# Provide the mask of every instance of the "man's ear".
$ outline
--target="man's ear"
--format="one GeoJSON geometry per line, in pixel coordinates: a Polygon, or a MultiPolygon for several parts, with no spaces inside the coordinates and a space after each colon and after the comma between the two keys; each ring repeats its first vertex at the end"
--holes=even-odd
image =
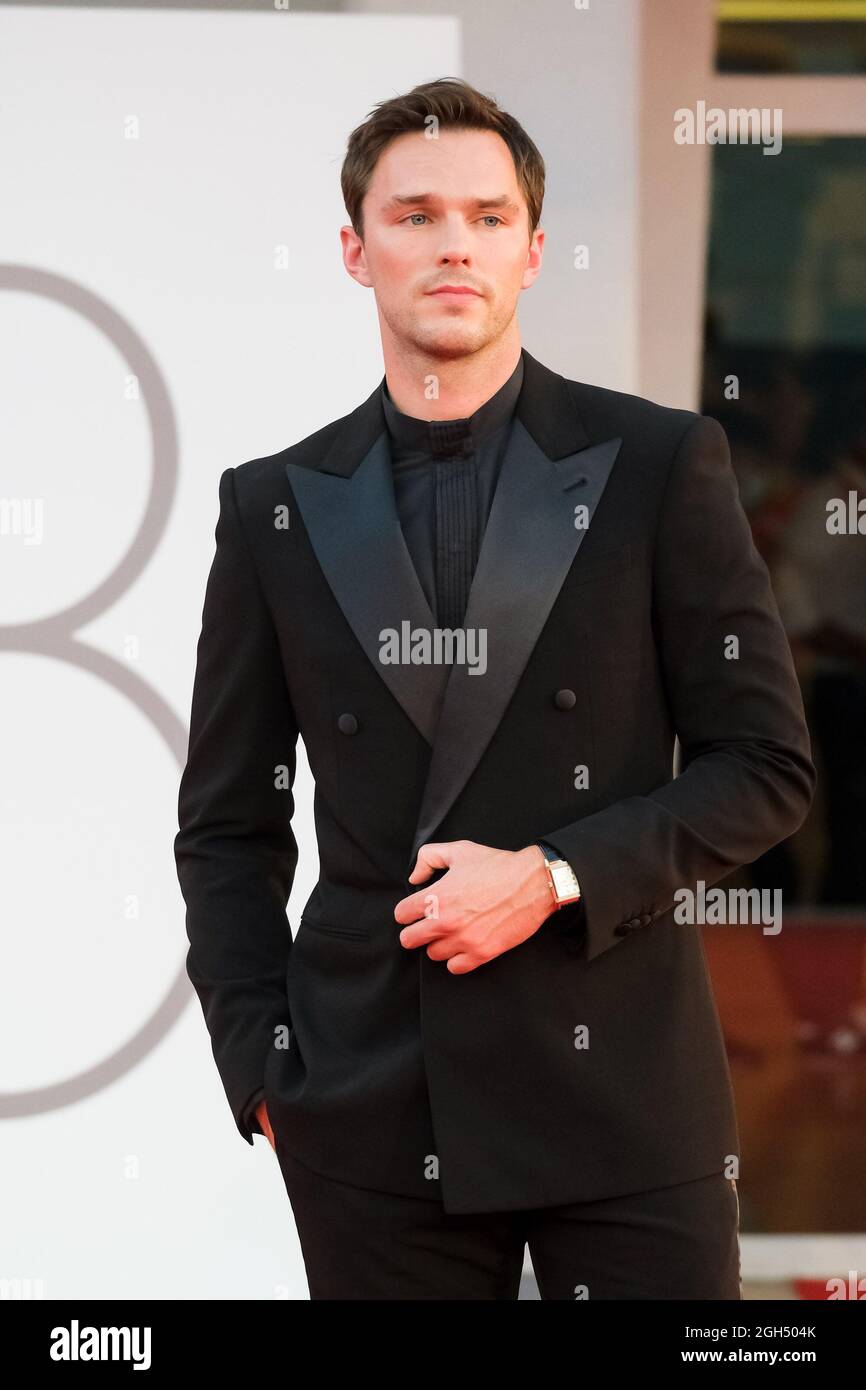
{"type": "Polygon", "coordinates": [[[340,234],[344,266],[351,277],[364,287],[372,288],[372,282],[367,265],[363,242],[351,225],[347,224],[340,228],[340,234]]]}

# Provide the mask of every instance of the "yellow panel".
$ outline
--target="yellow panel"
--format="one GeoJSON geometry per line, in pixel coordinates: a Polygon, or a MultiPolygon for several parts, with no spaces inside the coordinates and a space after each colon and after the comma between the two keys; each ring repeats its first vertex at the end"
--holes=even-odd
{"type": "Polygon", "coordinates": [[[719,21],[811,21],[866,20],[866,0],[717,0],[717,14],[719,21]]]}

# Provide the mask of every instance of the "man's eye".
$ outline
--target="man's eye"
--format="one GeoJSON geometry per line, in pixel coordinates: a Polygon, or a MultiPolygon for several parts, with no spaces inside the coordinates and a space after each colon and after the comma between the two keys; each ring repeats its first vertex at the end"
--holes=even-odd
{"type": "MultiPolygon", "coordinates": [[[[488,214],[483,216],[480,220],[489,222],[491,220],[497,225],[504,223],[502,218],[493,214],[488,214]]],[[[407,215],[408,216],[400,220],[403,222],[411,222],[411,219],[418,217],[428,220],[427,215],[419,212],[407,215]]],[[[422,225],[417,222],[412,225],[422,225]]]]}

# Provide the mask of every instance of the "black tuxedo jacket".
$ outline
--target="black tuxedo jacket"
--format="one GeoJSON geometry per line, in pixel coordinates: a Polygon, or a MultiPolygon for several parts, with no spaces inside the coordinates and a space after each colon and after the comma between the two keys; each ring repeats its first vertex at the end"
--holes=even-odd
{"type": "Polygon", "coordinates": [[[798,683],[764,564],[752,543],[721,426],[710,417],[561,377],[526,353],[524,380],[463,623],[487,633],[487,671],[472,673],[468,664],[386,664],[381,658],[384,630],[416,632],[434,626],[396,517],[379,387],[353,412],[285,450],[221,473],[215,553],[206,589],[175,850],[190,942],[186,966],[203,1008],[217,1066],[239,1131],[252,1143],[243,1110],[261,1085],[279,1142],[310,1168],[360,1186],[441,1199],[449,1213],[481,1212],[566,1203],[664,1186],[719,1171],[739,1147],[729,1072],[699,927],[673,921],[676,890],[712,884],[792,833],[807,813],[816,780],[798,683]],[[576,868],[584,906],[554,911],[525,943],[463,976],[400,944],[393,914],[421,843],[464,838],[511,850],[545,838],[576,868]],[[293,939],[285,913],[297,860],[292,790],[299,733],[315,780],[315,820],[321,870],[293,939]]]}

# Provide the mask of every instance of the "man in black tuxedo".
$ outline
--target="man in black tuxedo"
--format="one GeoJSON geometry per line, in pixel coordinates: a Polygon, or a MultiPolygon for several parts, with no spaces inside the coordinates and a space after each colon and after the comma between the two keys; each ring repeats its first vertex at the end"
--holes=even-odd
{"type": "Polygon", "coordinates": [[[739,1298],[738,1138],[727,1062],[698,926],[674,920],[675,894],[716,882],[791,834],[805,818],[816,780],[799,689],[768,578],[741,508],[724,430],[711,418],[557,375],[521,348],[515,305],[541,269],[544,162],[519,124],[467,84],[444,78],[380,105],[351,136],[341,179],[351,225],[341,230],[346,270],[375,293],[386,372],[360,407],[285,450],[222,472],[215,552],[206,590],[175,850],[190,943],[187,959],[235,1123],[248,1143],[260,1128],[274,1144],[297,1222],[312,1298],[515,1298],[527,1242],[543,1298],[739,1298]],[[320,873],[293,940],[285,912],[297,862],[292,791],[299,733],[314,776],[320,873]]]}

